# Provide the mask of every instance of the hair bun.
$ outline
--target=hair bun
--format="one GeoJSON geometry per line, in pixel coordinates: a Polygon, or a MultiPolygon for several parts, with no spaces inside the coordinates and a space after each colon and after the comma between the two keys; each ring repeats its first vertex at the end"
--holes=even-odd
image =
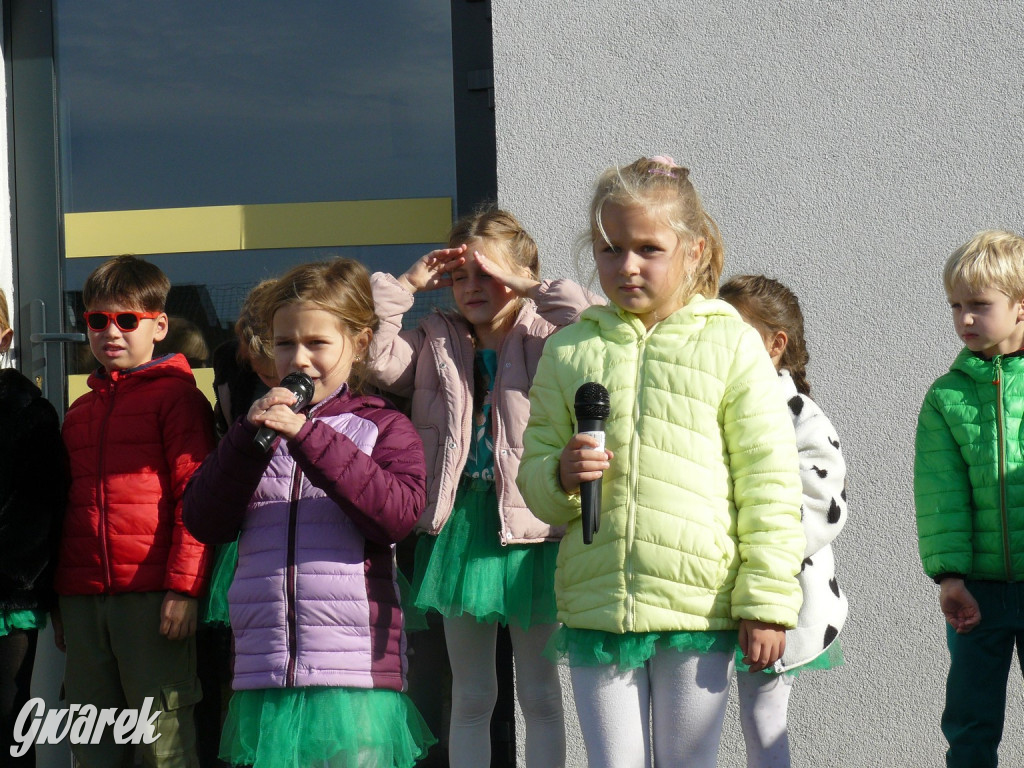
{"type": "Polygon", "coordinates": [[[649,161],[669,166],[671,168],[678,168],[678,166],[672,157],[665,155],[656,155],[648,158],[649,161]]]}
{"type": "Polygon", "coordinates": [[[654,165],[646,170],[648,174],[664,176],[682,181],[688,180],[689,170],[686,168],[678,165],[672,157],[665,155],[656,155],[645,159],[647,163],[654,165]]]}

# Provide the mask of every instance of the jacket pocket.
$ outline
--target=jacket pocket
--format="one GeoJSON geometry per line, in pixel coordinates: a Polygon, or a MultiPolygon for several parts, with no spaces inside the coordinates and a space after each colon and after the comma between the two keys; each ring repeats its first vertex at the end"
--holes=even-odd
{"type": "Polygon", "coordinates": [[[159,707],[161,712],[154,722],[154,729],[160,736],[151,748],[155,758],[190,767],[197,765],[195,718],[193,708],[203,697],[201,685],[197,677],[190,680],[169,684],[160,688],[159,707]]]}
{"type": "Polygon", "coordinates": [[[201,701],[203,697],[201,684],[197,677],[188,681],[166,685],[161,688],[161,710],[166,711],[175,711],[183,707],[193,706],[201,701]]]}

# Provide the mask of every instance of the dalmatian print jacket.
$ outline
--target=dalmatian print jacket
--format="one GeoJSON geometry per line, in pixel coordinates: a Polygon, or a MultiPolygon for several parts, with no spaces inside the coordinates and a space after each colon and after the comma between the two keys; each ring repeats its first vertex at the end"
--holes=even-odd
{"type": "Polygon", "coordinates": [[[775,667],[775,671],[782,672],[800,667],[817,658],[835,641],[845,622],[848,611],[847,598],[838,585],[831,543],[844,527],[847,518],[846,469],[836,431],[819,406],[807,396],[799,393],[788,371],[782,369],[779,376],[780,388],[789,408],[795,430],[803,492],[801,515],[806,539],[804,558],[798,578],[803,594],[803,602],[796,628],[787,632],[786,651],[775,667]]]}

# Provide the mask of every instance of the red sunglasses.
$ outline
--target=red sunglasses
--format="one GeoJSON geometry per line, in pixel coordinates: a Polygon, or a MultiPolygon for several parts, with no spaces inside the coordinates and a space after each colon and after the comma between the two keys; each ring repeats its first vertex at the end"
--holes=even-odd
{"type": "Polygon", "coordinates": [[[96,332],[101,332],[107,329],[112,320],[120,331],[127,333],[137,329],[142,319],[156,319],[163,313],[159,312],[141,312],[127,310],[117,312],[95,311],[86,311],[83,316],[89,329],[96,332]]]}

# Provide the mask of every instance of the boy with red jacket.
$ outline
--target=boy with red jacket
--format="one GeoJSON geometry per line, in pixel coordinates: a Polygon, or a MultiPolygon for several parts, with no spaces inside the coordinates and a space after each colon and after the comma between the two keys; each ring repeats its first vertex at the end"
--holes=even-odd
{"type": "MultiPolygon", "coordinates": [[[[131,256],[120,256],[103,263],[86,280],[83,293],[91,352],[103,366],[88,377],[90,391],[76,400],[67,413],[62,431],[71,464],[71,486],[55,580],[61,611],[53,618],[57,643],[67,654],[65,685],[68,704],[140,710],[151,696],[150,711],[162,713],[155,719],[156,742],[142,745],[148,766],[197,766],[193,705],[202,697],[195,671],[196,598],[206,586],[210,559],[206,548],[183,528],[181,503],[186,482],[214,445],[211,405],[199,390],[185,357],[175,354],[153,359],[154,345],[166,335],[169,321],[163,307],[171,284],[158,267],[131,256]]],[[[71,745],[81,768],[120,766],[130,744],[117,744],[109,727],[98,744],[71,745]]]]}

